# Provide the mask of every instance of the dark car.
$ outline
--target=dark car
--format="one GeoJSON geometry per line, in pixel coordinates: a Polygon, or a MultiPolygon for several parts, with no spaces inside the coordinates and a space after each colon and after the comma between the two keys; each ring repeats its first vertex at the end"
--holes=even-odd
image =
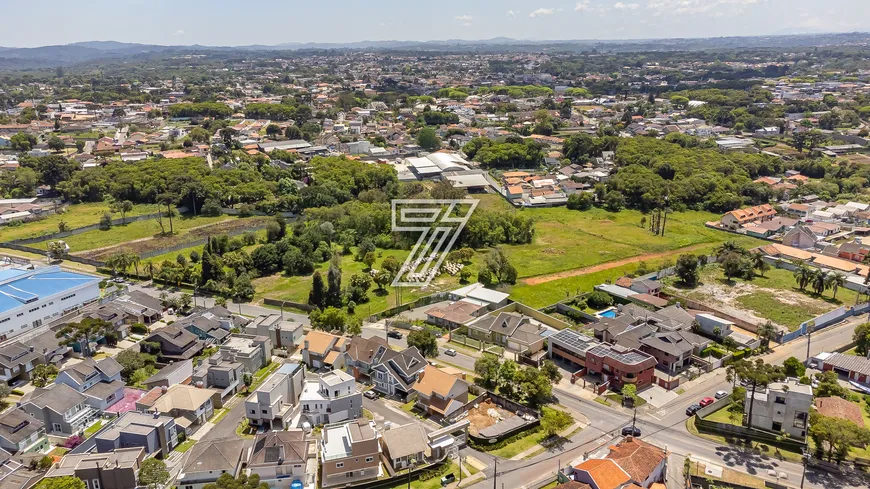
{"type": "Polygon", "coordinates": [[[402,333],[399,332],[394,330],[395,331],[390,331],[387,333],[387,337],[395,339],[402,339],[403,337],[402,333]]]}
{"type": "Polygon", "coordinates": [[[686,415],[691,416],[701,409],[701,406],[698,404],[694,404],[689,406],[686,410],[686,415]]]}
{"type": "Polygon", "coordinates": [[[629,436],[640,437],[641,435],[641,431],[639,428],[630,426],[626,426],[622,428],[621,432],[622,436],[629,436]]]}

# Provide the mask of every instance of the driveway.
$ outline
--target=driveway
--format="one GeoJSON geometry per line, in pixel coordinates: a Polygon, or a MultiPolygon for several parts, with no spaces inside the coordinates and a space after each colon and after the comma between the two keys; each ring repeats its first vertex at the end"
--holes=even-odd
{"type": "Polygon", "coordinates": [[[644,399],[651,406],[655,408],[659,408],[672,401],[678,397],[678,394],[674,391],[669,391],[658,385],[654,385],[637,393],[638,397],[644,399]]]}

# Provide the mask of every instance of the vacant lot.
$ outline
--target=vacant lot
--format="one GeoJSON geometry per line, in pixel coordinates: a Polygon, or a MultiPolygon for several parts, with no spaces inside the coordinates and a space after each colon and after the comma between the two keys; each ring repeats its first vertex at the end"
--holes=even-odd
{"type": "Polygon", "coordinates": [[[504,420],[516,415],[506,410],[487,400],[476,407],[468,411],[467,419],[470,421],[469,432],[474,435],[478,435],[480,431],[488,427],[495,425],[498,420],[489,414],[497,412],[497,416],[504,420]]]}
{"type": "MultiPolygon", "coordinates": [[[[53,215],[41,220],[29,222],[19,226],[3,227],[0,231],[0,242],[9,241],[40,236],[58,232],[58,222],[65,221],[69,229],[77,228],[99,223],[101,216],[110,209],[107,203],[86,203],[67,206],[63,213],[53,215]]],[[[153,204],[135,205],[133,210],[126,215],[129,217],[156,212],[157,206],[153,204]]],[[[121,219],[121,214],[115,213],[111,215],[115,219],[121,219]]]]}
{"type": "Polygon", "coordinates": [[[853,291],[840,287],[835,300],[830,290],[820,296],[807,290],[800,291],[791,272],[783,269],[773,269],[767,272],[764,277],[756,277],[750,281],[740,279],[726,280],[718,266],[712,265],[704,268],[699,286],[693,289],[683,289],[676,286],[674,278],[666,279],[666,283],[672,288],[672,292],[715,307],[730,315],[758,324],[763,323],[768,320],[792,330],[796,329],[801,323],[833,309],[843,304],[855,304],[856,296],[853,291]]]}

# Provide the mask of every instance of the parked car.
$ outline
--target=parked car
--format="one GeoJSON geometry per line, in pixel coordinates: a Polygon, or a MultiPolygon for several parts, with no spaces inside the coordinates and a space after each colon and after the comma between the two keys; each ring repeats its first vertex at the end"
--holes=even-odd
{"type": "Polygon", "coordinates": [[[456,479],[455,475],[452,473],[448,473],[448,474],[442,477],[441,480],[441,485],[444,486],[454,482],[456,479]]]}
{"type": "Polygon", "coordinates": [[[378,398],[378,393],[375,391],[370,389],[364,392],[363,395],[368,398],[374,400],[378,398]]]}
{"type": "Polygon", "coordinates": [[[715,399],[721,399],[728,396],[728,394],[726,391],[722,390],[715,392],[715,399]]]}
{"type": "Polygon", "coordinates": [[[689,416],[693,416],[697,411],[701,409],[701,406],[698,404],[694,404],[689,406],[686,410],[686,414],[689,416]]]}
{"type": "Polygon", "coordinates": [[[395,339],[402,339],[403,337],[402,333],[398,332],[399,331],[392,330],[387,333],[387,337],[395,339]]]}
{"type": "Polygon", "coordinates": [[[704,397],[699,403],[700,407],[705,407],[715,402],[715,399],[711,397],[704,397]]]}
{"type": "Polygon", "coordinates": [[[445,355],[451,356],[455,356],[457,355],[457,351],[454,349],[446,349],[444,352],[445,355]]]}
{"type": "Polygon", "coordinates": [[[622,428],[621,432],[622,436],[629,436],[640,437],[641,435],[641,431],[639,428],[630,426],[626,426],[622,428]]]}

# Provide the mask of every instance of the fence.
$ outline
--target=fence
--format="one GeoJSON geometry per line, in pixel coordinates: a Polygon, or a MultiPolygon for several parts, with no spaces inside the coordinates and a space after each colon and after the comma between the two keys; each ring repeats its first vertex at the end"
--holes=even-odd
{"type": "Polygon", "coordinates": [[[421,307],[443,301],[449,299],[449,292],[439,292],[437,293],[423,297],[412,302],[408,303],[379,312],[365,318],[365,322],[373,323],[387,317],[391,317],[414,308],[421,307]]]}
{"type": "MultiPolygon", "coordinates": [[[[34,237],[15,240],[10,243],[18,244],[30,244],[59,239],[103,228],[101,224],[97,223],[77,228],[62,232],[58,232],[34,237]]],[[[132,216],[125,219],[112,219],[111,224],[113,226],[123,225],[139,221],[149,220],[157,217],[160,213],[152,213],[136,216],[132,216]]],[[[180,214],[182,209],[186,212],[186,208],[178,208],[180,214]]]]}
{"type": "MultiPolygon", "coordinates": [[[[402,472],[393,477],[343,486],[355,489],[385,489],[395,487],[399,481],[407,481],[409,476],[407,470],[402,472]]],[[[445,459],[427,466],[420,467],[415,469],[410,472],[410,480],[415,481],[419,479],[424,473],[435,470],[439,470],[446,464],[452,463],[449,458],[445,457],[445,459]]]]}
{"type": "Polygon", "coordinates": [[[775,446],[789,450],[799,452],[806,448],[807,444],[793,439],[781,437],[779,434],[758,429],[716,422],[703,419],[697,412],[695,418],[695,427],[701,432],[716,434],[728,437],[734,437],[743,440],[749,440],[763,443],[775,446]]]}
{"type": "Polygon", "coordinates": [[[782,335],[777,341],[781,344],[786,343],[807,334],[808,330],[812,327],[812,331],[816,331],[840,322],[850,317],[870,312],[870,301],[853,307],[843,306],[827,313],[823,314],[801,324],[799,328],[789,333],[782,335]]]}
{"type": "MultiPolygon", "coordinates": [[[[209,238],[201,238],[193,241],[180,243],[175,245],[139,254],[142,260],[189,248],[200,246],[204,246],[207,242],[209,238]]],[[[251,232],[255,232],[262,229],[264,229],[268,226],[256,226],[251,228],[233,230],[227,233],[221,233],[231,237],[233,237],[251,232]]]]}
{"type": "MultiPolygon", "coordinates": [[[[10,242],[2,243],[2,247],[28,253],[36,254],[42,256],[46,256],[46,250],[44,250],[10,242]]],[[[63,259],[73,262],[96,267],[100,267],[104,266],[104,263],[93,259],[71,255],[65,255],[63,259]]]]}
{"type": "Polygon", "coordinates": [[[263,302],[267,305],[280,307],[291,308],[299,309],[308,312],[314,311],[315,307],[307,304],[300,303],[289,301],[284,301],[267,298],[264,298],[263,302]]]}

